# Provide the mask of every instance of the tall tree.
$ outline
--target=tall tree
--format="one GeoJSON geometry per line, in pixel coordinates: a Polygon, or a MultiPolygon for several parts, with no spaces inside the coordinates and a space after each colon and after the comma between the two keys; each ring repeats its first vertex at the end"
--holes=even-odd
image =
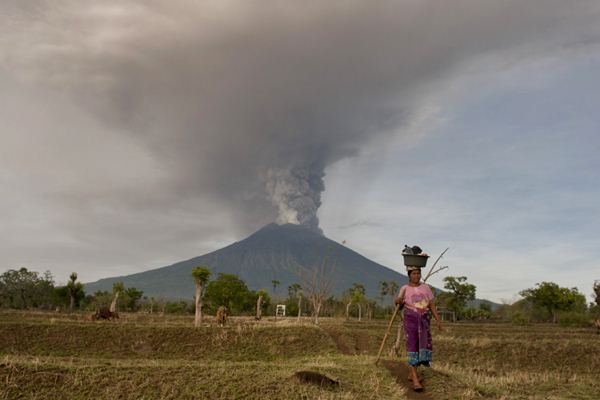
{"type": "Polygon", "coordinates": [[[276,289],[279,284],[280,286],[280,281],[275,279],[271,281],[273,288],[273,293],[276,294],[276,289]]]}
{"type": "Polygon", "coordinates": [[[384,304],[384,299],[387,294],[389,293],[390,288],[388,282],[384,281],[380,281],[379,284],[379,291],[381,304],[382,308],[384,304]]]}
{"type": "Polygon", "coordinates": [[[302,298],[303,294],[301,285],[297,283],[295,283],[289,286],[288,287],[288,292],[290,300],[294,298],[298,298],[298,311],[297,318],[300,322],[301,312],[302,298]]]}
{"type": "Polygon", "coordinates": [[[115,282],[112,289],[113,293],[113,299],[110,306],[110,311],[114,313],[117,312],[117,304],[120,295],[125,289],[123,282],[115,282]]]}
{"type": "Polygon", "coordinates": [[[600,307],[600,280],[596,280],[593,287],[595,300],[597,306],[600,307]]]}
{"type": "Polygon", "coordinates": [[[458,277],[448,276],[443,279],[444,283],[444,288],[450,291],[445,298],[447,307],[453,311],[459,316],[465,308],[467,301],[475,300],[476,287],[475,285],[467,283],[467,278],[464,276],[458,277]]]}
{"type": "Polygon", "coordinates": [[[210,278],[211,273],[206,267],[198,266],[193,268],[191,273],[194,279],[196,289],[195,292],[195,318],[194,323],[195,327],[199,327],[202,322],[202,310],[203,302],[202,300],[204,289],[208,282],[210,278]]]}
{"type": "Polygon", "coordinates": [[[535,306],[541,307],[547,311],[551,317],[553,322],[557,323],[557,311],[572,311],[578,309],[585,309],[586,305],[585,296],[579,292],[577,288],[564,288],[553,282],[542,282],[537,284],[535,288],[531,288],[521,291],[519,294],[535,306]]]}
{"type": "Polygon", "coordinates": [[[70,301],[69,306],[69,312],[72,312],[74,310],[76,298],[78,297],[79,293],[83,293],[83,286],[81,282],[76,282],[78,276],[76,272],[70,274],[69,280],[66,286],[70,301]]]}

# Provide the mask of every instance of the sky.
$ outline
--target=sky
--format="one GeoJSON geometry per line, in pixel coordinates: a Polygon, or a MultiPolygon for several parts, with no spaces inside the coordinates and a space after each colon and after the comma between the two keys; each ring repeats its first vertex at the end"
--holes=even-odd
{"type": "Polygon", "coordinates": [[[51,270],[59,283],[75,270],[84,282],[156,268],[213,251],[243,238],[269,222],[298,223],[338,241],[377,262],[402,272],[401,248],[416,243],[434,257],[450,247],[441,263],[450,268],[430,281],[441,288],[444,275],[465,276],[477,287],[477,296],[499,302],[515,302],[519,291],[546,280],[577,288],[591,300],[592,284],[600,275],[596,261],[600,255],[600,31],[600,4],[593,1],[453,1],[383,1],[375,4],[356,1],[261,2],[247,1],[108,1],[104,2],[27,0],[2,2],[0,15],[0,271],[23,267],[38,271],[51,270]]]}

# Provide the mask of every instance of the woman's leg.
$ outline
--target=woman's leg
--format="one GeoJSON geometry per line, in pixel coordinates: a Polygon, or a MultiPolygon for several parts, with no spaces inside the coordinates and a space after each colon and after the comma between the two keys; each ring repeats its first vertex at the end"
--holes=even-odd
{"type": "Polygon", "coordinates": [[[417,368],[418,367],[409,365],[409,370],[412,382],[413,382],[413,388],[415,391],[419,391],[423,390],[423,387],[420,381],[419,381],[417,372],[417,368]]]}

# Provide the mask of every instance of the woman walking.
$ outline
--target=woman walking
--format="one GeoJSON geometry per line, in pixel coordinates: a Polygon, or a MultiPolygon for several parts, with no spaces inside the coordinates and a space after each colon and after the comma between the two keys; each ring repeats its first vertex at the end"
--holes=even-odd
{"type": "Polygon", "coordinates": [[[418,378],[417,371],[417,367],[420,365],[427,367],[432,359],[432,341],[430,327],[430,313],[432,313],[437,323],[439,330],[442,331],[442,325],[434,301],[434,297],[430,287],[426,284],[421,282],[421,267],[406,266],[409,278],[409,283],[401,288],[395,302],[402,307],[404,306],[403,319],[403,325],[406,337],[406,344],[408,357],[409,371],[409,375],[408,379],[413,382],[413,389],[418,392],[424,389],[418,378]]]}

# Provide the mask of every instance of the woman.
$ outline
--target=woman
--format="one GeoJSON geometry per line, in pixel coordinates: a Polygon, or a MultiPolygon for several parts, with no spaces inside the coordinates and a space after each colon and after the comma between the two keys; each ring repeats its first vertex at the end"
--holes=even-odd
{"type": "Polygon", "coordinates": [[[403,321],[403,325],[406,337],[406,341],[409,369],[409,375],[408,379],[413,381],[413,389],[416,391],[422,391],[423,387],[418,378],[417,373],[417,366],[422,365],[428,367],[432,357],[432,342],[430,328],[430,310],[437,322],[438,328],[442,332],[442,324],[435,306],[433,293],[428,285],[420,282],[421,278],[421,269],[418,267],[407,267],[409,279],[409,283],[401,288],[399,293],[395,301],[400,307],[404,306],[403,321]]]}

